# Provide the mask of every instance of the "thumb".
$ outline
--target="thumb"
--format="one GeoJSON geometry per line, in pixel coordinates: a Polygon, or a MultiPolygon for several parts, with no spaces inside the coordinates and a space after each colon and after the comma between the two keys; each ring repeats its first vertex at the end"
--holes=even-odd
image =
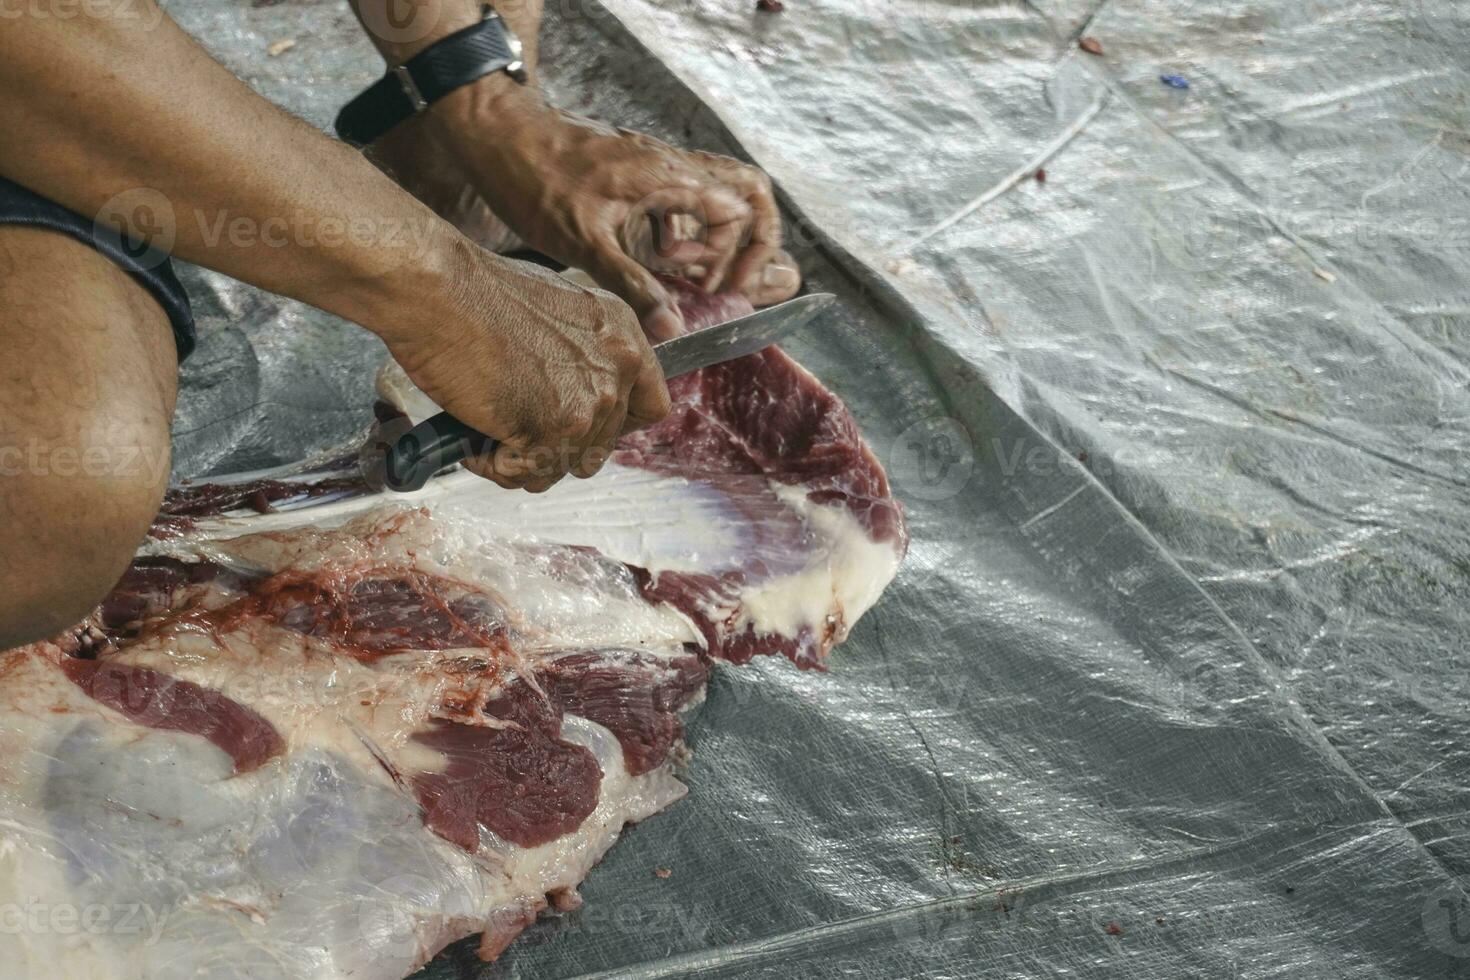
{"type": "Polygon", "coordinates": [[[668,340],[685,332],[684,322],[673,299],[652,273],[615,245],[610,244],[603,247],[594,258],[594,268],[587,270],[599,286],[617,295],[630,305],[638,315],[645,333],[655,341],[668,340]]]}

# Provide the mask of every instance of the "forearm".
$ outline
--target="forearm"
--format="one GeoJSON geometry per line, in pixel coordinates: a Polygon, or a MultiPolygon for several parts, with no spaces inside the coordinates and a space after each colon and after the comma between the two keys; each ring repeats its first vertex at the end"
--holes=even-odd
{"type": "Polygon", "coordinates": [[[132,5],[133,17],[38,16],[34,0],[24,15],[6,20],[0,32],[0,87],[25,97],[0,100],[0,172],[84,215],[113,223],[107,204],[116,200],[153,209],[142,225],[174,254],[275,292],[298,298],[384,333],[402,298],[441,288],[455,273],[456,233],[351,150],[272,106],[223,68],[147,0],[132,5]]]}

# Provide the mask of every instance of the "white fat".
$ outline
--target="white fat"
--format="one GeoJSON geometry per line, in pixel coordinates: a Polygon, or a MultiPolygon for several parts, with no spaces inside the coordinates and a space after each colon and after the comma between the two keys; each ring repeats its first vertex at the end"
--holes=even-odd
{"type": "Polygon", "coordinates": [[[818,531],[821,539],[830,543],[801,571],[767,580],[742,593],[743,612],[736,624],[739,630],[752,625],[757,632],[796,636],[804,626],[819,633],[831,614],[840,617],[834,641],[844,640],[848,628],[873,605],[896,573],[901,557],[891,543],[875,541],[844,506],[811,503],[802,487],[780,487],[776,493],[818,531]]]}
{"type": "MultiPolygon", "coordinates": [[[[715,489],[678,477],[610,464],[593,481],[566,480],[544,495],[510,494],[466,472],[447,474],[396,506],[429,505],[437,539],[449,549],[418,550],[420,561],[431,558],[439,568],[495,587],[527,620],[568,641],[580,642],[596,636],[623,644],[699,642],[698,635],[681,615],[666,606],[652,607],[637,599],[608,606],[610,597],[566,590],[565,585],[527,574],[523,565],[504,562],[503,542],[520,541],[591,547],[615,561],[644,568],[655,576],[672,572],[716,573],[757,557],[767,568],[790,570],[750,585],[741,594],[742,611],[737,628],[754,625],[759,632],[794,636],[807,627],[820,634],[833,615],[840,616],[835,641],[873,605],[895,573],[901,559],[891,542],[875,541],[843,505],[812,503],[804,487],[773,485],[776,498],[805,522],[818,549],[806,552],[796,541],[779,552],[750,552],[749,520],[715,489]],[[609,639],[606,629],[616,623],[618,636],[609,639]]],[[[306,524],[332,526],[382,504],[380,498],[358,498],[300,511],[235,521],[233,528],[280,531],[306,524]]],[[[176,554],[190,550],[186,539],[158,546],[176,554]]],[[[220,534],[219,522],[201,525],[201,534],[220,534]]],[[[722,610],[711,607],[705,612],[718,619],[722,610]]]]}
{"type": "Polygon", "coordinates": [[[748,519],[733,510],[728,499],[709,487],[681,477],[663,475],[610,463],[592,480],[566,479],[542,495],[510,494],[482,481],[458,482],[451,500],[437,507],[436,514],[504,536],[525,536],[548,542],[591,547],[620,562],[659,571],[705,571],[737,565],[748,533],[748,519]]]}

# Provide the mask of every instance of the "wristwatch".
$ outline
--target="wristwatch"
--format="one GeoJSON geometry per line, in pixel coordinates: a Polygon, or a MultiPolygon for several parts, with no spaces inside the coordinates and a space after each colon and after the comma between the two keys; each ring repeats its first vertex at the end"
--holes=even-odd
{"type": "Polygon", "coordinates": [[[334,127],[342,140],[360,148],[372,143],[402,121],[421,112],[453,90],[497,71],[504,71],[522,85],[527,81],[522,43],[492,7],[484,5],[481,21],[439,40],[400,65],[392,67],[385,75],[346,105],[337,116],[334,127]]]}

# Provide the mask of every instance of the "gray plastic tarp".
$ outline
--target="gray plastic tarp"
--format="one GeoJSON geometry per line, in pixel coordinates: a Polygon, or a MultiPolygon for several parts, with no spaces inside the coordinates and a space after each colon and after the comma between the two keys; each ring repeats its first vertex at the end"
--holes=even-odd
{"type": "MultiPolygon", "coordinates": [[[[584,887],[585,909],[534,927],[493,968],[477,964],[468,945],[449,950],[424,976],[991,977],[1445,977],[1470,975],[1470,496],[1465,449],[1470,437],[1470,8],[1453,0],[992,2],[949,0],[787,0],[783,14],[757,13],[753,0],[553,0],[544,56],[558,102],[681,143],[745,155],[776,178],[810,282],[843,297],[841,323],[788,348],[852,406],[910,510],[914,547],[902,575],[821,676],[771,661],[719,674],[693,727],[689,799],[629,833],[584,887]],[[1078,50],[1082,35],[1100,40],[1102,56],[1078,50]]],[[[204,341],[186,368],[176,432],[180,474],[244,470],[289,460],[352,435],[367,421],[377,342],[317,312],[190,270],[204,341]]],[[[325,129],[339,104],[382,70],[343,2],[210,0],[169,9],[259,91],[325,129]],[[283,37],[298,43],[277,58],[265,48],[283,37]]]]}

